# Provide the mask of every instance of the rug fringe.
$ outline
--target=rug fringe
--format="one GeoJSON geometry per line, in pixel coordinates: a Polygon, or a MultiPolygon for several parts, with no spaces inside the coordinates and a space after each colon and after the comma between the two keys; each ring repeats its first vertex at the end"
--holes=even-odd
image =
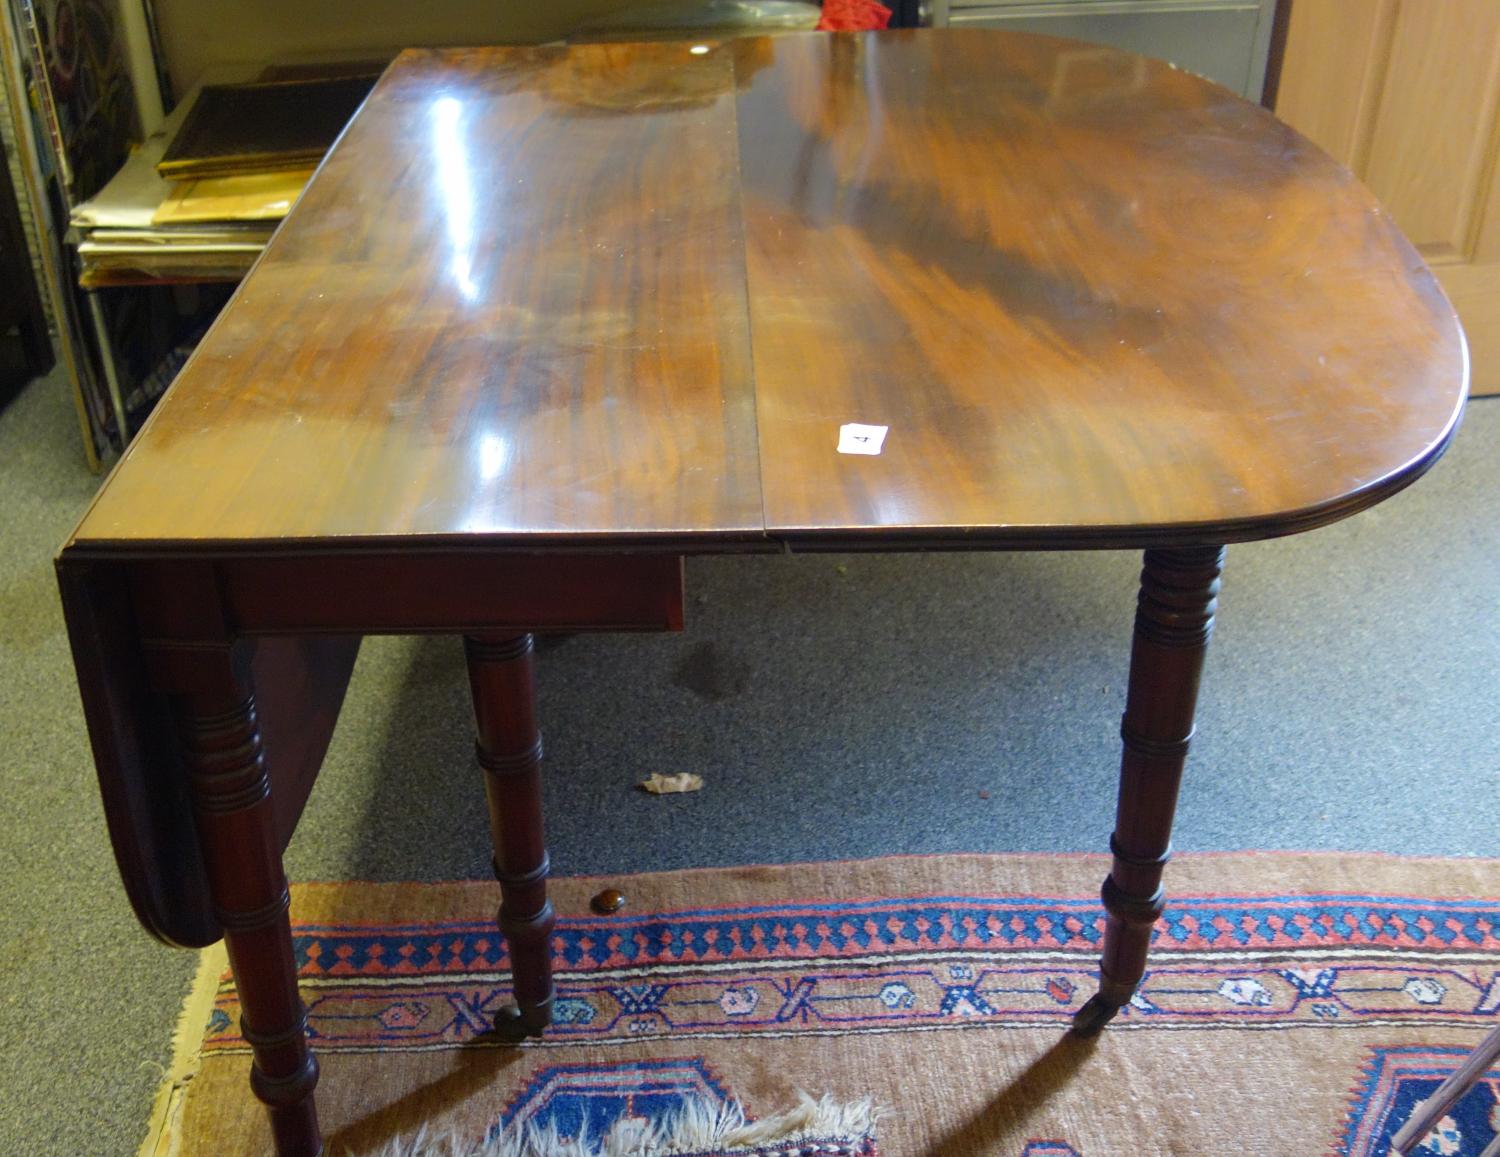
{"type": "Polygon", "coordinates": [[[175,1157],[181,1147],[180,1118],[187,1088],[201,1064],[205,1027],[214,1006],[220,979],[228,967],[227,951],[222,940],[201,950],[196,972],[187,998],[179,1014],[173,1037],[171,1062],[154,1098],[146,1137],[138,1152],[138,1157],[175,1157]]]}
{"type": "Polygon", "coordinates": [[[806,1153],[838,1157],[855,1157],[868,1151],[866,1147],[884,1113],[869,1098],[842,1105],[826,1095],[818,1100],[800,1092],[798,1105],[782,1113],[750,1123],[738,1102],[687,1101],[679,1112],[659,1122],[620,1120],[602,1138],[563,1139],[553,1126],[506,1132],[478,1144],[464,1143],[454,1134],[431,1136],[425,1126],[410,1138],[396,1138],[366,1157],[667,1157],[695,1154],[749,1157],[775,1144],[779,1155],[798,1143],[807,1145],[806,1153]]]}

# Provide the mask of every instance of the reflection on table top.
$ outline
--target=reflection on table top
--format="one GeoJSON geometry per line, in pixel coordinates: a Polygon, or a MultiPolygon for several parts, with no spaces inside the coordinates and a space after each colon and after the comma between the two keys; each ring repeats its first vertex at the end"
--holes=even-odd
{"type": "Polygon", "coordinates": [[[974,31],[798,36],[730,42],[405,52],[391,67],[85,518],[74,545],[107,549],[160,541],[213,549],[356,542],[601,544],[713,549],[773,540],[820,546],[880,544],[1110,545],[1251,538],[1305,528],[1366,506],[1419,473],[1449,437],[1467,381],[1463,335],[1431,275],[1374,200],[1343,170],[1265,112],[1200,79],[1112,50],[1029,36],[974,31]],[[839,453],[840,429],[851,422],[887,428],[879,454],[839,453]]]}

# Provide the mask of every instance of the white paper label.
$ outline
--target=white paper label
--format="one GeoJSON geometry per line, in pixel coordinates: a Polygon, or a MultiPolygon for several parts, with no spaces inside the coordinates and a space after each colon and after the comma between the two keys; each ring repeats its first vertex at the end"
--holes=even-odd
{"type": "Polygon", "coordinates": [[[880,455],[888,429],[888,426],[851,423],[841,426],[837,450],[842,454],[869,455],[880,455]]]}

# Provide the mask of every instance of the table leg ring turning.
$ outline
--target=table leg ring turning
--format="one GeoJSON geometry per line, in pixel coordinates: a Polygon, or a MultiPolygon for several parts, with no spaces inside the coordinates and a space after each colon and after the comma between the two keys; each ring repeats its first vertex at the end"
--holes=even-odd
{"type": "Polygon", "coordinates": [[[288,914],[289,896],[277,841],[270,783],[253,693],[228,669],[216,673],[220,679],[202,678],[203,690],[181,699],[178,724],[189,772],[189,791],[212,890],[214,913],[223,931],[241,1005],[241,1035],[254,1052],[249,1082],[255,1096],[267,1107],[278,1154],[306,1157],[322,1152],[314,1096],[320,1070],[306,1038],[306,1010],[299,996],[288,914]]]}
{"type": "Polygon", "coordinates": [[[1225,549],[1213,546],[1146,550],[1133,641],[1126,709],[1121,729],[1123,750],[1115,831],[1110,842],[1114,862],[1100,894],[1107,913],[1099,990],[1075,1015],[1072,1031],[1083,1038],[1095,1035],[1130,1001],[1144,976],[1152,929],[1166,906],[1161,880],[1170,853],[1170,835],[1180,782],[1191,738],[1201,671],[1213,625],[1225,549]]]}
{"type": "Polygon", "coordinates": [[[540,774],[543,745],[535,723],[533,638],[528,634],[499,637],[465,637],[465,647],[476,725],[476,758],[484,772],[494,854],[494,866],[502,897],[496,925],[509,946],[515,1002],[499,1011],[494,1027],[499,1038],[517,1043],[528,1037],[539,1037],[551,1022],[554,990],[551,972],[551,936],[556,917],[545,891],[550,866],[544,844],[540,774]]]}

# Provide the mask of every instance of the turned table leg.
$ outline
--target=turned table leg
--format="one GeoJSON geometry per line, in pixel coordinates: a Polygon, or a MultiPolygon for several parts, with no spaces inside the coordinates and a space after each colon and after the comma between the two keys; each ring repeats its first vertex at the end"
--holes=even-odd
{"type": "Polygon", "coordinates": [[[556,919],[545,890],[549,867],[543,836],[540,770],[542,747],[534,712],[533,637],[526,634],[504,637],[465,637],[465,648],[477,731],[476,752],[485,777],[496,873],[502,896],[497,925],[509,944],[515,1004],[504,1007],[496,1017],[496,1034],[515,1043],[527,1036],[539,1037],[552,1019],[551,933],[556,919]]]}
{"type": "Polygon", "coordinates": [[[1102,899],[1108,913],[1101,964],[1101,990],[1074,1016],[1074,1033],[1092,1037],[1131,999],[1144,974],[1152,930],[1166,903],[1160,880],[1170,855],[1170,835],[1180,781],[1191,737],[1201,671],[1212,629],[1224,552],[1222,546],[1146,550],[1134,633],[1126,708],[1121,728],[1123,747],[1116,824],[1111,841],[1113,867],[1102,888],[1102,899]]]}
{"type": "Polygon", "coordinates": [[[224,931],[242,1012],[240,1031],[253,1050],[251,1085],[254,1093],[268,1108],[278,1154],[284,1157],[308,1157],[322,1152],[313,1093],[319,1068],[306,1040],[306,1013],[298,992],[288,912],[289,898],[275,828],[270,789],[253,695],[239,689],[197,692],[182,698],[178,722],[188,769],[190,794],[217,919],[224,931]]]}

